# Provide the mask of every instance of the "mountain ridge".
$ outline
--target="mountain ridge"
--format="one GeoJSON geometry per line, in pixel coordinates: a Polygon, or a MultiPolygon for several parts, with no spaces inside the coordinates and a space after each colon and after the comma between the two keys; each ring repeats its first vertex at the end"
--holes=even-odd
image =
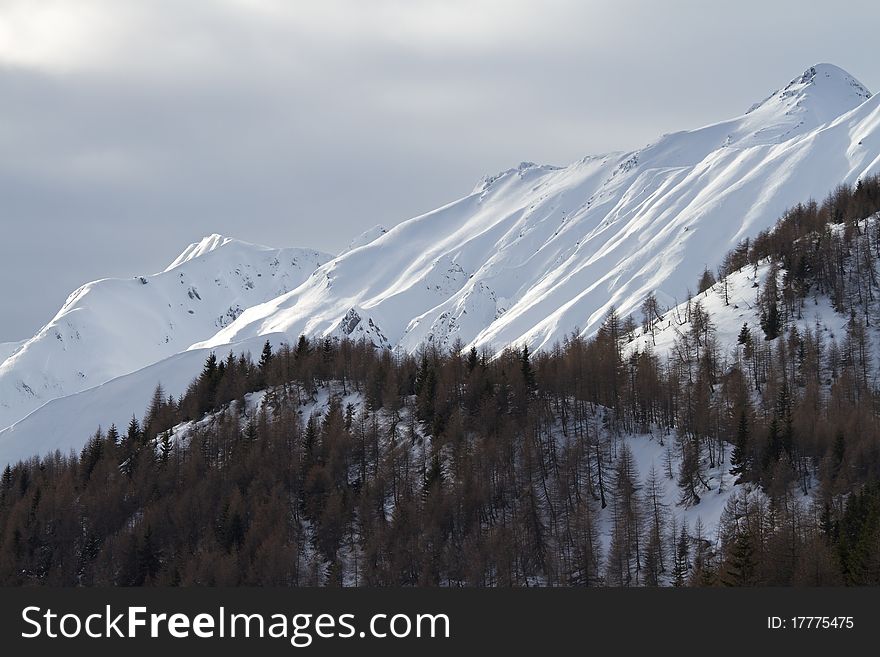
{"type": "Polygon", "coordinates": [[[194,341],[205,338],[235,319],[244,308],[292,289],[332,256],[314,250],[293,248],[274,249],[212,234],[184,250],[164,271],[148,276],[100,279],[81,286],[70,295],[56,315],[32,338],[16,345],[0,363],[0,428],[6,427],[52,399],[72,394],[142,368],[188,348],[194,341]]]}
{"type": "Polygon", "coordinates": [[[666,135],[637,151],[584,158],[565,168],[524,164],[483,179],[472,194],[393,227],[383,238],[341,255],[299,289],[246,311],[239,319],[196,347],[210,347],[268,332],[330,336],[366,337],[378,346],[413,351],[426,342],[449,348],[454,342],[494,348],[523,343],[534,349],[547,348],[577,327],[584,336],[592,334],[611,305],[631,314],[652,291],[668,306],[683,298],[704,267],[715,267],[730,245],[770,227],[788,206],[878,170],[877,101],[856,79],[835,66],[818,64],[745,115],[693,130],[666,135]]]}

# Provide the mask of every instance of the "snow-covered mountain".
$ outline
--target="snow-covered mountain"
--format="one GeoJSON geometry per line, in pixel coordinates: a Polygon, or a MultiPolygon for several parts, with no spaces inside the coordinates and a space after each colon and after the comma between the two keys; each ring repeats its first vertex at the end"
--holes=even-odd
{"type": "Polygon", "coordinates": [[[259,246],[213,234],[190,246],[165,270],[157,274],[126,279],[104,279],[84,285],[71,294],[56,316],[27,342],[0,345],[0,428],[10,425],[51,399],[70,395],[144,367],[187,349],[194,342],[206,339],[236,319],[248,307],[264,302],[296,288],[320,265],[331,259],[330,255],[307,249],[278,249],[259,246]]]}
{"type": "Polygon", "coordinates": [[[425,341],[448,347],[454,340],[496,348],[525,343],[533,349],[548,347],[576,328],[591,335],[612,303],[625,315],[634,311],[652,290],[664,306],[683,299],[706,265],[713,269],[735,242],[771,226],[787,207],[880,170],[880,102],[848,73],[827,63],[812,67],[741,116],[695,130],[667,135],[638,151],[587,157],[565,168],[524,164],[483,180],[471,194],[434,211],[403,223],[360,247],[343,253],[294,291],[253,308],[198,346],[215,346],[265,333],[364,336],[378,345],[412,351],[425,341]]]}
{"type": "MultiPolygon", "coordinates": [[[[304,250],[275,250],[213,236],[187,248],[167,270],[152,277],[98,281],[75,292],[55,318],[30,341],[0,346],[0,399],[0,463],[53,449],[79,448],[96,427],[141,414],[157,382],[176,395],[197,374],[208,351],[257,351],[265,339],[294,341],[299,335],[364,337],[377,345],[414,352],[422,343],[503,346],[526,343],[533,349],[548,347],[576,329],[592,334],[612,304],[624,315],[634,312],[652,291],[664,307],[683,301],[705,266],[714,269],[735,243],[773,225],[786,208],[880,170],[880,103],[855,78],[828,63],[812,67],[741,116],[694,130],[667,135],[638,151],[587,157],[565,168],[526,163],[482,180],[468,196],[390,229],[376,227],[358,237],[337,258],[304,250]]],[[[717,311],[731,323],[718,328],[719,339],[733,340],[742,323],[757,321],[740,306],[717,311]]],[[[655,339],[660,353],[680,328],[668,323],[655,339]]],[[[744,299],[754,282],[741,280],[744,299]]]]}

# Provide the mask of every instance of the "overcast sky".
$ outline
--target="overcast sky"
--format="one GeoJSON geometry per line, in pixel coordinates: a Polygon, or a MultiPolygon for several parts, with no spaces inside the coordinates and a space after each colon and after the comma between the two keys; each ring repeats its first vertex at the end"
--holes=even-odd
{"type": "Polygon", "coordinates": [[[661,134],[735,116],[818,61],[836,63],[874,90],[880,89],[876,39],[880,2],[742,1],[733,5],[701,1],[509,0],[0,0],[0,341],[26,338],[48,321],[75,287],[94,278],[150,273],[163,269],[187,244],[213,232],[277,246],[308,246],[337,253],[356,235],[379,222],[389,226],[467,194],[481,176],[514,166],[523,160],[563,165],[591,153],[638,148],[661,134]]]}

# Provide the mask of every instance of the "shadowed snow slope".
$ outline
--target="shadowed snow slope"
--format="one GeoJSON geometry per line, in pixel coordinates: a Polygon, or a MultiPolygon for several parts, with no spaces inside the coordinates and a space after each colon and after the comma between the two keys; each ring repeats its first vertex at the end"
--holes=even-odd
{"type": "MultiPolygon", "coordinates": [[[[183,394],[189,384],[200,372],[209,352],[205,350],[191,350],[176,354],[149,366],[77,393],[51,400],[32,413],[10,426],[0,430],[0,466],[37,455],[42,456],[58,450],[65,454],[72,450],[78,452],[100,425],[105,430],[113,423],[123,432],[133,414],[141,418],[157,385],[161,384],[165,393],[176,397],[183,394]]],[[[277,346],[279,342],[278,336],[262,336],[257,339],[215,350],[217,357],[223,359],[231,352],[236,354],[249,352],[257,356],[267,338],[277,346]]]]}
{"type": "Polygon", "coordinates": [[[307,249],[273,249],[212,235],[188,247],[167,270],[155,275],[128,279],[106,279],[86,284],[71,294],[57,315],[31,339],[18,346],[14,353],[4,345],[0,367],[0,428],[8,426],[51,399],[69,395],[139,369],[188,348],[193,342],[206,339],[235,319],[246,308],[275,297],[299,286],[319,265],[330,259],[329,255],[307,249]]]}
{"type": "Polygon", "coordinates": [[[715,268],[734,243],[773,225],[787,207],[825,194],[838,185],[880,170],[880,112],[877,98],[844,71],[827,63],[812,67],[742,116],[695,130],[667,135],[638,151],[587,157],[565,168],[524,164],[483,180],[469,196],[405,222],[328,263],[296,290],[245,311],[238,319],[198,346],[216,346],[266,333],[363,336],[378,345],[413,351],[425,341],[448,347],[458,338],[466,345],[500,347],[525,343],[532,349],[546,348],[578,327],[587,336],[594,332],[612,303],[625,315],[634,311],[652,290],[664,306],[682,299],[705,267],[715,268]]]}

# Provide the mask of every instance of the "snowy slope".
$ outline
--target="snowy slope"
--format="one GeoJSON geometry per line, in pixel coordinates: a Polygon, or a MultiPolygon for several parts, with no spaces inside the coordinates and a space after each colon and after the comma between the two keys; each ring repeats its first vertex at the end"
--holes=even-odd
{"type": "Polygon", "coordinates": [[[0,364],[4,361],[16,351],[20,347],[24,344],[24,341],[20,341],[18,342],[8,342],[0,343],[0,364]]]}
{"type": "Polygon", "coordinates": [[[84,285],[72,293],[56,316],[32,338],[19,346],[15,353],[0,351],[0,428],[10,425],[49,400],[78,392],[141,368],[188,348],[194,342],[205,339],[233,321],[244,309],[294,289],[331,256],[307,249],[274,249],[212,235],[188,247],[165,271],[154,275],[127,279],[104,279],[84,285]]]}
{"type": "MultiPolygon", "coordinates": [[[[653,435],[628,435],[618,439],[627,444],[632,453],[634,469],[643,483],[643,491],[647,488],[647,479],[652,469],[656,471],[659,478],[662,502],[675,518],[679,527],[685,522],[691,531],[698,521],[702,524],[709,539],[715,541],[722,514],[726,504],[733,493],[744,488],[734,484],[735,479],[729,472],[730,462],[719,463],[713,468],[706,467],[706,477],[709,489],[700,492],[700,503],[686,507],[680,504],[681,491],[674,478],[669,478],[665,471],[666,453],[668,449],[671,457],[670,463],[672,472],[678,474],[681,463],[681,451],[675,447],[675,435],[666,436],[664,441],[653,435]]],[[[613,523],[612,508],[599,509],[600,538],[603,555],[610,549],[613,523]]],[[[744,489],[751,491],[751,486],[744,489]]]]}
{"type": "MultiPolygon", "coordinates": [[[[748,266],[727,276],[727,304],[725,300],[723,284],[719,283],[693,298],[691,304],[699,302],[710,318],[715,336],[723,356],[727,356],[732,361],[733,353],[737,348],[737,341],[742,325],[747,325],[756,339],[762,343],[764,333],[761,327],[761,314],[756,295],[763,287],[771,266],[765,261],[755,269],[748,266]]],[[[663,358],[673,355],[676,340],[691,330],[691,324],[687,319],[686,301],[662,314],[664,318],[656,324],[653,336],[640,327],[635,333],[634,340],[625,347],[626,354],[650,349],[663,358]]],[[[790,326],[796,327],[802,336],[807,331],[820,331],[824,339],[841,341],[845,336],[849,316],[836,311],[827,296],[814,295],[808,299],[800,317],[789,318],[790,326]]],[[[880,330],[870,325],[867,330],[874,339],[880,338],[880,330]]]]}
{"type": "Polygon", "coordinates": [[[652,290],[664,306],[683,299],[705,266],[714,267],[735,242],[771,226],[788,207],[880,169],[880,102],[850,75],[835,66],[820,63],[741,116],[695,130],[667,135],[639,151],[587,157],[565,168],[525,164],[483,180],[471,194],[430,213],[402,223],[368,243],[340,255],[293,292],[252,308],[200,346],[218,345],[270,332],[364,337],[378,345],[413,351],[426,341],[449,347],[454,340],[497,348],[526,342],[532,349],[548,347],[576,328],[591,335],[612,303],[625,315],[634,311],[652,290]]]}
{"type": "Polygon", "coordinates": [[[133,415],[142,418],[158,383],[167,395],[180,396],[201,370],[209,353],[213,351],[219,359],[225,359],[230,352],[237,354],[250,352],[256,358],[267,339],[277,346],[282,336],[261,337],[257,339],[212,350],[192,350],[179,353],[141,369],[80,392],[51,400],[22,419],[0,431],[0,467],[37,455],[42,456],[58,450],[66,454],[72,450],[78,452],[100,425],[105,430],[112,424],[124,429],[133,415]]]}
{"type": "Polygon", "coordinates": [[[339,255],[341,255],[372,242],[388,232],[387,228],[381,225],[376,225],[363,232],[351,241],[348,245],[339,255]]]}

